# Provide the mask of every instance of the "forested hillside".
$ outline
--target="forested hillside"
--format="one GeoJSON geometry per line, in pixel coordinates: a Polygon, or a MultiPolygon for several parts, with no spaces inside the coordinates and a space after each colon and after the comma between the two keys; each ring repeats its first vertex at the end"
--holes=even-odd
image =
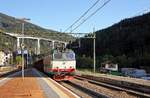
{"type": "MultiPolygon", "coordinates": [[[[96,50],[97,62],[97,66],[101,65],[99,64],[105,61],[109,61],[117,63],[121,66],[119,67],[133,67],[146,66],[150,66],[150,13],[148,13],[143,15],[131,18],[125,19],[107,28],[102,30],[96,31],[96,50]]],[[[81,47],[75,50],[82,58],[83,54],[84,56],[88,57],[88,58],[93,56],[93,40],[86,39],[82,39],[81,42],[81,47]]]]}

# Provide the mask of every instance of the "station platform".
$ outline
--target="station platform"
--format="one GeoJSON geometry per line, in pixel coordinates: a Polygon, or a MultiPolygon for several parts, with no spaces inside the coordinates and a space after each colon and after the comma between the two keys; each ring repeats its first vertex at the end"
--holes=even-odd
{"type": "Polygon", "coordinates": [[[66,89],[60,86],[54,81],[48,77],[44,75],[35,69],[31,68],[33,69],[26,69],[25,72],[25,76],[23,79],[21,76],[21,71],[0,79],[0,98],[79,98],[78,96],[66,89]]]}

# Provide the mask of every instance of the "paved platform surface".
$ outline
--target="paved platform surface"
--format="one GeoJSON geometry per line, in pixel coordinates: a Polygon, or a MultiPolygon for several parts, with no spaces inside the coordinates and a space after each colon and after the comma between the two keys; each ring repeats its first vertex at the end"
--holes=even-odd
{"type": "Polygon", "coordinates": [[[29,69],[25,70],[25,75],[24,80],[21,76],[21,72],[18,72],[13,75],[11,75],[0,80],[0,98],[74,98],[69,96],[64,92],[56,86],[51,82],[49,81],[49,77],[44,76],[37,71],[38,70],[32,69],[29,69]]]}
{"type": "Polygon", "coordinates": [[[19,73],[18,75],[12,77],[8,77],[8,78],[12,78],[12,79],[7,81],[5,84],[0,86],[0,98],[45,98],[45,96],[43,92],[43,91],[38,84],[38,82],[37,82],[35,77],[34,79],[35,75],[32,73],[31,69],[27,71],[26,72],[25,77],[23,80],[19,73]]]}

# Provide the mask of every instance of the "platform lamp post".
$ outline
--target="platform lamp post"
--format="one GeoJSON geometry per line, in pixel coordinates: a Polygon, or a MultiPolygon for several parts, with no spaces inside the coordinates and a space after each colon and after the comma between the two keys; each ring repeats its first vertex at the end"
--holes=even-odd
{"type": "Polygon", "coordinates": [[[25,21],[29,21],[31,19],[25,18],[22,18],[18,20],[21,20],[22,24],[22,28],[21,32],[23,37],[22,40],[21,46],[22,56],[22,77],[24,80],[24,27],[25,21]]]}
{"type": "Polygon", "coordinates": [[[95,52],[96,48],[95,50],[96,46],[95,48],[96,44],[95,46],[96,41],[95,43],[96,39],[96,37],[95,28],[93,28],[93,71],[95,74],[96,68],[96,50],[95,52]]]}

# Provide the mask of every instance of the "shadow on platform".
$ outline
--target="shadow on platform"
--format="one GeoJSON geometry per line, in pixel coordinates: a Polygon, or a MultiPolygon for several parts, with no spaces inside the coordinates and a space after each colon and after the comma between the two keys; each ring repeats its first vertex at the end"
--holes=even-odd
{"type": "MultiPolygon", "coordinates": [[[[35,71],[35,69],[31,68],[30,68],[29,69],[25,69],[24,72],[24,77],[51,77],[51,76],[41,71],[36,70],[40,73],[42,74],[40,75],[35,71]]],[[[22,70],[20,69],[18,69],[16,70],[2,74],[0,74],[0,78],[5,78],[5,77],[9,78],[22,77],[22,70]]]]}

